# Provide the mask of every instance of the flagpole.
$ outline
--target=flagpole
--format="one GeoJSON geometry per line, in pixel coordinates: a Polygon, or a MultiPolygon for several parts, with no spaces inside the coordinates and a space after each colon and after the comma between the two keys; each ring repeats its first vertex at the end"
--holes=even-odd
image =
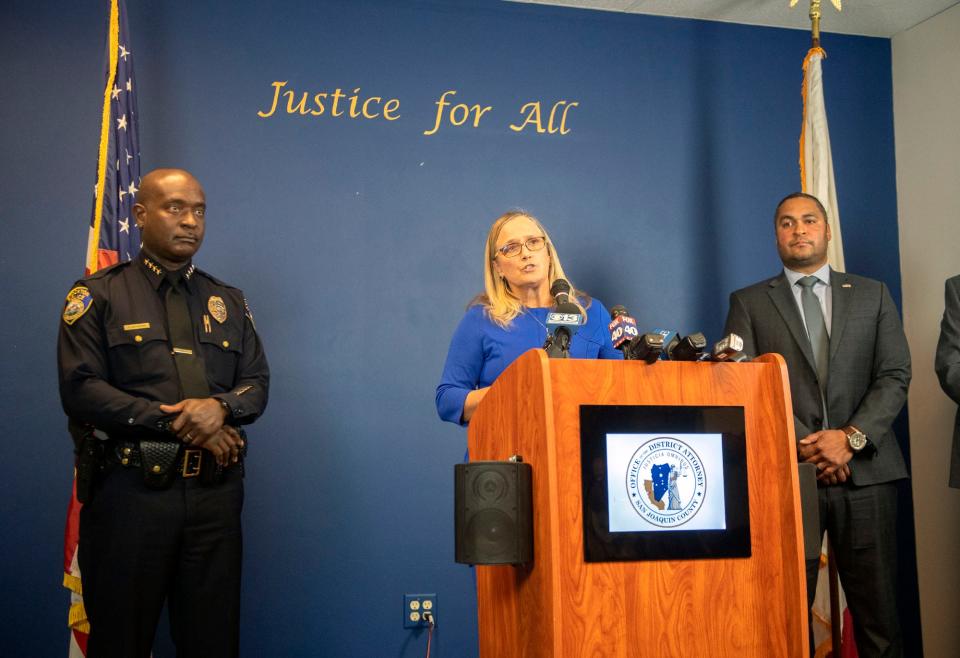
{"type": "MultiPolygon", "coordinates": [[[[837,657],[841,656],[842,646],[842,613],[839,592],[839,577],[833,545],[828,536],[827,545],[827,560],[830,608],[831,616],[831,634],[832,656],[837,657]]],[[[809,16],[811,23],[811,47],[815,49],[821,49],[820,32],[821,0],[810,0],[809,16]]]]}
{"type": "MultiPolygon", "coordinates": [[[[804,60],[803,109],[803,127],[801,131],[800,152],[801,183],[803,191],[816,195],[829,210],[827,219],[833,235],[828,251],[828,261],[833,269],[841,271],[845,270],[839,219],[839,211],[836,195],[822,87],[822,77],[820,62],[826,55],[821,46],[820,23],[822,17],[821,0],[810,0],[808,14],[811,24],[811,47],[804,60]]],[[[826,585],[830,617],[830,644],[834,658],[841,656],[843,637],[842,629],[843,615],[840,586],[833,544],[828,533],[821,558],[826,557],[826,581],[819,584],[826,585]]],[[[842,11],[842,0],[830,0],[838,11],[842,11]]],[[[814,613],[819,609],[820,592],[814,605],[814,613]]],[[[797,5],[800,0],[790,0],[790,8],[797,5]]]]}
{"type": "MultiPolygon", "coordinates": [[[[842,648],[842,617],[843,613],[841,609],[839,578],[834,548],[828,536],[827,545],[827,558],[830,609],[831,615],[831,636],[832,654],[835,658],[841,656],[842,648]]],[[[811,40],[813,49],[821,49],[820,30],[820,21],[822,16],[821,7],[821,0],[810,0],[809,16],[811,23],[811,40]]],[[[839,0],[835,0],[834,5],[840,10],[839,0]]]]}
{"type": "MultiPolygon", "coordinates": [[[[821,8],[821,4],[822,0],[810,0],[809,17],[811,21],[812,45],[813,48],[820,48],[820,20],[822,15],[821,8]]],[[[842,10],[842,0],[830,0],[838,12],[842,10]]],[[[799,0],[790,0],[790,8],[794,7],[798,4],[799,0]]]]}
{"type": "Polygon", "coordinates": [[[815,48],[820,48],[820,25],[821,11],[820,4],[821,0],[810,0],[810,5],[809,16],[811,23],[812,47],[815,48]]]}

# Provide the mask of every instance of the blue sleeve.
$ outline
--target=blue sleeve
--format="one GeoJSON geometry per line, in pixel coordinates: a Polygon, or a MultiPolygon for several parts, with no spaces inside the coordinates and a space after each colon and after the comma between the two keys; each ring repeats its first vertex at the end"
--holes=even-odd
{"type": "Polygon", "coordinates": [[[478,313],[479,307],[474,307],[468,311],[453,334],[439,385],[436,390],[436,403],[438,414],[442,420],[463,425],[462,418],[464,403],[469,392],[477,388],[484,360],[482,335],[479,324],[482,317],[482,311],[478,313]]]}
{"type": "Polygon", "coordinates": [[[602,341],[599,353],[597,358],[604,359],[623,360],[623,353],[613,347],[611,337],[608,328],[611,321],[610,313],[600,301],[595,299],[590,311],[598,314],[598,318],[600,325],[598,332],[598,336],[602,341]]]}

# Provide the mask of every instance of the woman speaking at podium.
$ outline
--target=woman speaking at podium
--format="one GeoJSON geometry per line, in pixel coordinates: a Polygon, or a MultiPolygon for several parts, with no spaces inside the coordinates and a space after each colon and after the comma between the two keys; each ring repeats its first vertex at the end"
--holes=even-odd
{"type": "MultiPolygon", "coordinates": [[[[437,410],[442,420],[466,425],[492,383],[519,356],[530,349],[542,347],[550,334],[547,325],[547,315],[554,301],[550,291],[553,280],[566,278],[555,249],[546,231],[537,219],[521,211],[511,211],[496,219],[488,232],[484,257],[484,292],[473,299],[452,338],[441,379],[436,391],[437,410]]],[[[570,357],[620,359],[623,355],[613,348],[608,328],[610,314],[599,300],[593,300],[583,292],[571,288],[570,297],[582,308],[585,322],[573,336],[569,349],[570,357]]]]}

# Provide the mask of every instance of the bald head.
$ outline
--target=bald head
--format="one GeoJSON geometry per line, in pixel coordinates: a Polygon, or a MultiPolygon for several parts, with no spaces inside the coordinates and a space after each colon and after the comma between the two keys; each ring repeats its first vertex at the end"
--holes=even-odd
{"type": "Polygon", "coordinates": [[[162,168],[153,170],[142,177],[140,185],[136,195],[136,203],[146,205],[166,186],[167,182],[176,183],[188,183],[202,190],[199,181],[188,171],[175,168],[162,168]]]}

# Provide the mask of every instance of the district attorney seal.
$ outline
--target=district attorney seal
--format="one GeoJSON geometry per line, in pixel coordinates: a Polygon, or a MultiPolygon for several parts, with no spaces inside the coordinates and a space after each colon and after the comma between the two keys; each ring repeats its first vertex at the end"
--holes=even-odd
{"type": "Polygon", "coordinates": [[[650,524],[663,528],[677,527],[686,523],[698,513],[702,506],[707,490],[706,474],[702,460],[693,448],[685,442],[673,437],[663,436],[648,440],[635,451],[629,462],[626,475],[627,492],[634,510],[650,524]]]}

